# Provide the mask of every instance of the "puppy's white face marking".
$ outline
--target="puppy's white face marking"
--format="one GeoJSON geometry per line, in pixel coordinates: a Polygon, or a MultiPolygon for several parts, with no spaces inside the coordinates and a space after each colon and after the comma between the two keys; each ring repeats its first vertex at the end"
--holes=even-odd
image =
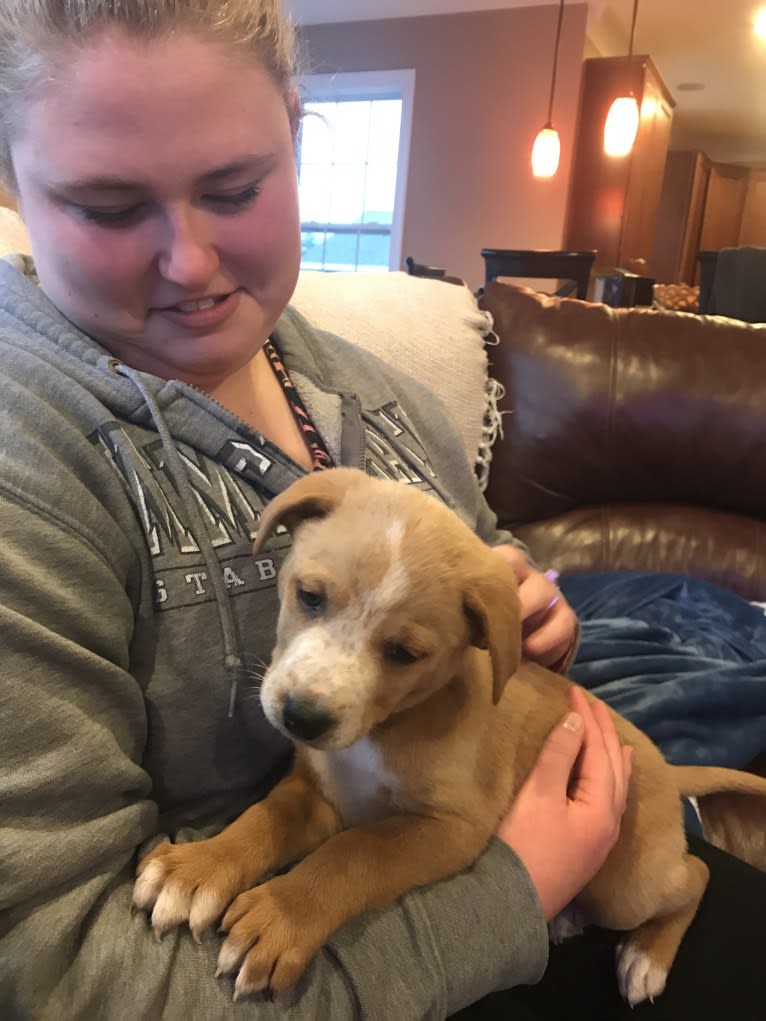
{"type": "MultiPolygon", "coordinates": [[[[315,620],[308,620],[298,629],[272,664],[262,684],[261,699],[266,716],[274,726],[283,731],[282,708],[287,696],[317,705],[335,720],[334,728],[320,741],[325,748],[345,748],[359,740],[375,721],[372,714],[383,671],[379,651],[373,650],[373,635],[381,620],[405,599],[413,586],[402,554],[406,523],[398,517],[390,523],[379,540],[386,551],[386,568],[380,581],[341,608],[315,620]]],[[[283,602],[282,613],[292,612],[283,602]]],[[[364,570],[363,561],[358,568],[364,570]]]]}
{"type": "Polygon", "coordinates": [[[356,740],[364,731],[364,710],[373,698],[378,672],[367,642],[354,640],[343,614],[328,624],[314,623],[296,635],[266,674],[261,689],[261,700],[266,716],[275,727],[284,731],[282,720],[282,705],[288,696],[319,705],[337,721],[330,739],[330,747],[344,747],[356,740]]]}
{"type": "Polygon", "coordinates": [[[323,794],[339,811],[346,826],[367,825],[391,813],[391,794],[396,785],[396,780],[386,774],[379,751],[375,743],[368,738],[363,738],[348,748],[328,753],[308,750],[309,758],[318,778],[323,794]]]}
{"type": "Polygon", "coordinates": [[[366,593],[358,609],[361,618],[380,617],[401,601],[411,589],[412,585],[403,557],[403,540],[405,532],[405,522],[400,518],[392,521],[380,541],[388,547],[388,567],[381,581],[366,593]]]}

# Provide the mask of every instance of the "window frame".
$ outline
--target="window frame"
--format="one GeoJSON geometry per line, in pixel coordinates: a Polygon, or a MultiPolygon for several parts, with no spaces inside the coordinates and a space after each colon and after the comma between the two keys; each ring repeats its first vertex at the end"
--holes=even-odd
{"type": "MultiPolygon", "coordinates": [[[[415,84],[415,69],[393,69],[377,71],[353,72],[339,72],[331,74],[306,74],[299,83],[302,103],[401,98],[402,106],[393,213],[390,235],[389,270],[401,269],[403,257],[403,233],[415,84]]],[[[364,267],[357,267],[357,271],[365,271],[364,267]]]]}

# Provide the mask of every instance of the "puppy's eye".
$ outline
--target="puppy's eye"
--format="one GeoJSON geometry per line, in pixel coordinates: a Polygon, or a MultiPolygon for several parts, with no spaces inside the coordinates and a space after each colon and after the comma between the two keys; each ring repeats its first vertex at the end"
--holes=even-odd
{"type": "Polygon", "coordinates": [[[296,595],[299,605],[309,614],[313,616],[318,616],[324,609],[326,601],[325,594],[304,588],[299,584],[296,589],[296,595]]]}
{"type": "Polygon", "coordinates": [[[384,647],[383,652],[385,659],[391,663],[400,666],[406,666],[412,664],[422,657],[419,654],[401,643],[393,642],[387,642],[384,647]]]}

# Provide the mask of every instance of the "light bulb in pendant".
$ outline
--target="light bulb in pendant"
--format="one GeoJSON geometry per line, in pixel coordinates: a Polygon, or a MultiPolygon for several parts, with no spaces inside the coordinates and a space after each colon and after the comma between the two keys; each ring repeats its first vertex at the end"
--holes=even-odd
{"type": "Polygon", "coordinates": [[[548,122],[540,131],[536,137],[533,146],[531,156],[531,163],[533,175],[539,178],[549,178],[555,175],[558,169],[560,158],[560,140],[558,131],[548,122]]]}
{"type": "Polygon", "coordinates": [[[604,151],[608,156],[621,157],[629,154],[633,147],[639,126],[639,111],[638,102],[633,95],[619,97],[613,101],[608,113],[604,129],[604,151]]]}

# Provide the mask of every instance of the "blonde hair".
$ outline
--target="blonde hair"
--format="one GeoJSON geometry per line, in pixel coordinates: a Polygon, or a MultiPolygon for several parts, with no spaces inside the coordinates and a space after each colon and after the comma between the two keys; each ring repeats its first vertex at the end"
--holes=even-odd
{"type": "Polygon", "coordinates": [[[189,31],[206,39],[244,48],[269,72],[289,105],[297,70],[296,40],[292,21],[282,12],[280,0],[0,0],[0,180],[9,189],[16,190],[10,147],[14,129],[23,113],[23,100],[49,76],[57,61],[64,58],[66,47],[82,47],[105,29],[120,28],[136,38],[153,39],[165,36],[175,30],[189,31]]]}

